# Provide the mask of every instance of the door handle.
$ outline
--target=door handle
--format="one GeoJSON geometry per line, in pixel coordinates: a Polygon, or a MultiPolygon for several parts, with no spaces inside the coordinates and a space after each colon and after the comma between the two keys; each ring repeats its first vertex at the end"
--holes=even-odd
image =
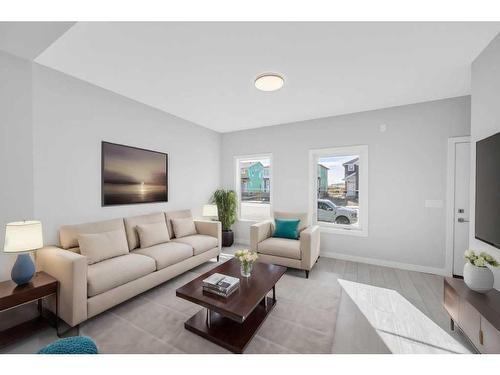
{"type": "Polygon", "coordinates": [[[468,222],[470,221],[463,218],[458,218],[457,222],[458,221],[459,223],[463,223],[468,222]]]}

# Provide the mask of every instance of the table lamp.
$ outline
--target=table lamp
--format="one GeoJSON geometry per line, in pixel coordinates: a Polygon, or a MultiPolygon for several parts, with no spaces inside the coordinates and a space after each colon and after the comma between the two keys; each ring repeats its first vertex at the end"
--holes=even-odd
{"type": "Polygon", "coordinates": [[[204,204],[203,207],[202,216],[206,217],[217,218],[218,218],[218,212],[217,205],[209,204],[204,204]]]}
{"type": "Polygon", "coordinates": [[[18,222],[13,222],[6,225],[4,253],[20,253],[17,258],[11,272],[11,278],[16,284],[20,285],[28,283],[32,278],[35,272],[35,266],[30,255],[31,251],[39,249],[43,247],[42,227],[41,222],[37,221],[22,221],[18,222]]]}

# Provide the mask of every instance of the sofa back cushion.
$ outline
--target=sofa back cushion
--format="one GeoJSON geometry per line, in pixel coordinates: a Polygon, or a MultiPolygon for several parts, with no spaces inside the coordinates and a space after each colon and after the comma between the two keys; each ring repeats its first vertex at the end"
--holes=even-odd
{"type": "MultiPolygon", "coordinates": [[[[133,250],[139,247],[145,247],[140,244],[140,240],[137,231],[137,226],[147,224],[161,223],[166,225],[166,219],[164,213],[161,212],[125,218],[124,223],[127,236],[128,245],[130,250],[133,250]]],[[[166,228],[168,234],[173,232],[169,232],[166,228]]]]}
{"type": "Polygon", "coordinates": [[[60,242],[61,247],[65,249],[70,249],[78,247],[78,234],[93,234],[107,232],[117,230],[122,230],[125,235],[125,231],[124,222],[122,218],[119,219],[114,219],[103,221],[87,223],[72,225],[66,225],[61,227],[59,232],[60,242]]]}
{"type": "Polygon", "coordinates": [[[167,222],[167,227],[171,238],[175,238],[175,235],[172,224],[172,219],[179,218],[192,218],[192,215],[190,210],[178,210],[180,211],[176,211],[166,212],[165,215],[167,222]]]}
{"type": "Polygon", "coordinates": [[[123,230],[115,230],[113,231],[90,234],[85,234],[83,233],[78,235],[78,241],[81,254],[87,257],[88,264],[93,264],[104,260],[123,255],[127,255],[129,253],[127,241],[125,233],[123,230]]]}
{"type": "Polygon", "coordinates": [[[195,225],[193,219],[194,218],[189,217],[187,218],[174,218],[170,221],[172,221],[173,231],[175,235],[176,238],[180,238],[188,236],[197,234],[195,225]]]}
{"type": "MultiPolygon", "coordinates": [[[[305,229],[309,226],[309,221],[307,212],[292,212],[274,211],[273,215],[274,219],[298,219],[300,220],[298,228],[299,233],[300,232],[305,229]]],[[[275,230],[275,226],[273,221],[272,229],[275,230]]]]}
{"type": "Polygon", "coordinates": [[[164,222],[137,225],[136,229],[139,239],[140,244],[140,248],[147,248],[158,244],[165,243],[169,241],[169,234],[167,228],[165,220],[164,222]]]}

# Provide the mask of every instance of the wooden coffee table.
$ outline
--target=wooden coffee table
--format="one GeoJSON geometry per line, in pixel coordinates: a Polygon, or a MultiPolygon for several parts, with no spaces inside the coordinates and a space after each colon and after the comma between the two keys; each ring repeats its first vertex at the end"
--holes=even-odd
{"type": "Polygon", "coordinates": [[[240,264],[238,260],[233,258],[190,282],[176,290],[176,296],[205,307],[184,323],[185,328],[235,353],[242,353],[276,303],[276,296],[275,285],[286,271],[286,267],[262,263],[254,263],[251,277],[247,278],[240,276],[240,264]],[[214,272],[240,278],[240,284],[239,289],[229,297],[225,298],[202,291],[202,281],[214,272]],[[272,290],[272,298],[266,296],[272,290]]]}

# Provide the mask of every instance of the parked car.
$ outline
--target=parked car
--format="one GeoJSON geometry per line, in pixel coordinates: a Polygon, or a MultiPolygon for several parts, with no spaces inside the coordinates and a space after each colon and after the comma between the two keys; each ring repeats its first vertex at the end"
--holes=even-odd
{"type": "Polygon", "coordinates": [[[317,218],[318,221],[330,222],[338,224],[352,224],[358,222],[358,213],[356,209],[351,208],[343,206],[338,206],[329,200],[325,199],[318,199],[318,203],[317,218]]]}

